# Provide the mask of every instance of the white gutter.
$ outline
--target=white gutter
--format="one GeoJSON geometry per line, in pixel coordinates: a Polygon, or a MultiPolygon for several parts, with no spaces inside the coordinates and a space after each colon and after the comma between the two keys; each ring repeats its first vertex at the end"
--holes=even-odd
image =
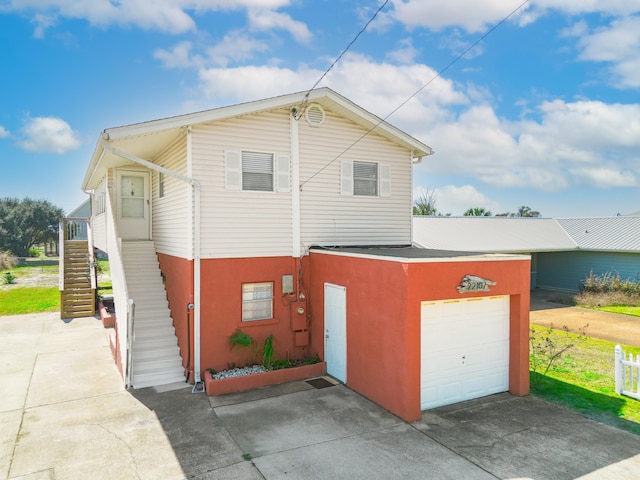
{"type": "Polygon", "coordinates": [[[291,166],[292,176],[291,180],[292,206],[292,256],[295,258],[301,258],[301,234],[300,221],[301,217],[300,202],[300,182],[299,159],[299,132],[298,121],[295,117],[295,111],[293,108],[290,114],[291,155],[291,166]]]}
{"type": "MultiPolygon", "coordinates": [[[[204,391],[202,386],[202,390],[198,390],[198,386],[203,383],[200,376],[200,313],[201,308],[200,303],[200,264],[201,260],[200,247],[200,235],[201,185],[197,180],[177,173],[138,157],[113,147],[107,143],[106,139],[102,138],[101,145],[103,149],[114,155],[141,165],[192,185],[194,192],[194,250],[193,254],[194,264],[194,276],[193,280],[194,288],[194,378],[194,385],[193,392],[204,391]]],[[[190,151],[191,128],[187,128],[187,153],[189,157],[190,151]]]]}

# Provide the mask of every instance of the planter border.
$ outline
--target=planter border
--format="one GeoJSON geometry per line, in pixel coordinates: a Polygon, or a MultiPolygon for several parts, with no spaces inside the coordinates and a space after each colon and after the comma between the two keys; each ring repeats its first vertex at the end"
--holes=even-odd
{"type": "Polygon", "coordinates": [[[237,377],[218,379],[213,379],[211,374],[207,369],[204,374],[205,384],[205,389],[208,396],[211,396],[243,391],[271,385],[275,385],[309,378],[318,377],[326,374],[326,362],[320,362],[315,364],[269,371],[265,372],[237,377]]]}

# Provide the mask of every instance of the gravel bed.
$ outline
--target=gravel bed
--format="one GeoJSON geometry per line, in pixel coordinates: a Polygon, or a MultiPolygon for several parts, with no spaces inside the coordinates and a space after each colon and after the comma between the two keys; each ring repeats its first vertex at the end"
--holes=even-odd
{"type": "Polygon", "coordinates": [[[268,371],[261,365],[254,365],[246,367],[230,369],[221,371],[214,374],[212,376],[213,379],[220,379],[238,377],[249,375],[257,373],[262,373],[268,371]]]}

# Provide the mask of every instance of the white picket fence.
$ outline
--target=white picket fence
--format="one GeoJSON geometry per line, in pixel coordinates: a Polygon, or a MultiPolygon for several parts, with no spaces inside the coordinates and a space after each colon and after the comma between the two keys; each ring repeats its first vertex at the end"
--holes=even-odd
{"type": "Polygon", "coordinates": [[[632,354],[625,355],[620,345],[616,345],[615,350],[615,388],[617,394],[624,395],[640,400],[640,354],[634,359],[632,354]]]}

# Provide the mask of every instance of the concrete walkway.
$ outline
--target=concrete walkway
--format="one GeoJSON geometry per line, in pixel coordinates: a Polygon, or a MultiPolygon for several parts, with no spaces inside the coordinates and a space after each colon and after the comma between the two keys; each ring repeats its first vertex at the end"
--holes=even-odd
{"type": "Polygon", "coordinates": [[[126,391],[112,361],[105,331],[99,321],[90,317],[63,323],[54,313],[22,316],[0,317],[0,363],[0,479],[42,480],[47,479],[312,479],[516,479],[636,479],[640,470],[640,437],[586,419],[564,409],[533,398],[518,398],[503,394],[425,412],[421,420],[409,425],[342,385],[316,389],[305,381],[219,397],[191,394],[191,387],[180,384],[164,388],[126,391]]]}

